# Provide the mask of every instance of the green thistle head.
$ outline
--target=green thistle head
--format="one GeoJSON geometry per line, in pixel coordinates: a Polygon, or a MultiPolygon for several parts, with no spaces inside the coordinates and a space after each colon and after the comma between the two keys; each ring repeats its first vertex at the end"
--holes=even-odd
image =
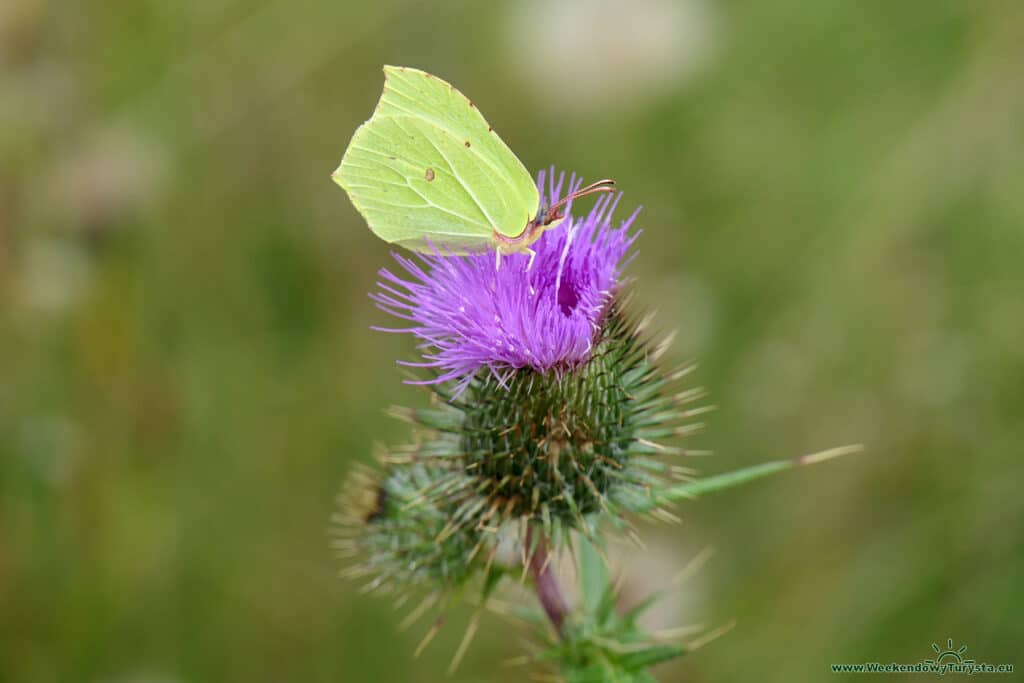
{"type": "Polygon", "coordinates": [[[459,517],[461,522],[478,528],[497,527],[508,521],[533,521],[541,524],[556,539],[572,528],[589,534],[602,519],[619,522],[623,512],[659,510],[655,502],[660,490],[684,471],[655,456],[682,454],[682,450],[657,441],[695,431],[700,425],[683,423],[687,404],[704,396],[699,390],[668,393],[669,387],[687,371],[664,375],[654,363],[659,350],[644,342],[641,332],[614,307],[610,307],[589,361],[561,372],[542,373],[523,368],[502,378],[481,371],[457,397],[434,385],[435,407],[428,409],[395,409],[394,414],[417,425],[417,445],[402,452],[406,462],[433,462],[453,479],[439,476],[437,490],[424,492],[432,500],[462,497],[473,504],[459,517]]]}
{"type": "Polygon", "coordinates": [[[455,509],[441,500],[423,496],[423,491],[432,489],[440,479],[451,481],[450,472],[419,463],[398,467],[389,467],[382,473],[365,468],[357,468],[339,499],[340,511],[334,517],[333,545],[343,559],[358,557],[362,561],[346,570],[347,576],[369,578],[365,591],[381,590],[399,592],[418,587],[435,588],[462,585],[477,569],[474,560],[481,548],[491,540],[477,529],[460,529],[460,533],[451,533],[449,524],[455,509]]]}

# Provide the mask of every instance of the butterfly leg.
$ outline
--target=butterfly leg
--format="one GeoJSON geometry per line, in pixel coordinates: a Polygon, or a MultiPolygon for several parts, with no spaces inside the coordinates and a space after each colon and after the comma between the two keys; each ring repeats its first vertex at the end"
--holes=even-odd
{"type": "Polygon", "coordinates": [[[501,250],[496,248],[495,252],[496,256],[495,263],[495,269],[496,271],[500,270],[501,262],[501,250]]]}
{"type": "Polygon", "coordinates": [[[527,248],[526,251],[529,255],[529,259],[528,264],[526,270],[528,272],[530,271],[534,262],[536,256],[536,252],[534,250],[527,248]]]}

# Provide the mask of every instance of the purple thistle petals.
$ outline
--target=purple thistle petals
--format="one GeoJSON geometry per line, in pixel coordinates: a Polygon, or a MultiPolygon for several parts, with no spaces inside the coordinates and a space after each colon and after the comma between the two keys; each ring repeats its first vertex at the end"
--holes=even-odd
{"type": "MultiPolygon", "coordinates": [[[[537,255],[530,270],[528,254],[505,255],[497,269],[493,252],[456,257],[437,250],[431,254],[391,254],[401,268],[396,274],[387,269],[380,270],[376,291],[370,295],[380,309],[410,324],[395,328],[373,327],[379,331],[411,333],[418,339],[422,362],[399,361],[402,365],[434,369],[437,376],[409,383],[426,384],[456,381],[456,394],[464,390],[478,370],[486,367],[500,383],[515,369],[529,367],[541,372],[568,368],[588,360],[606,306],[612,296],[637,234],[629,232],[639,210],[613,228],[612,217],[622,195],[602,196],[583,219],[570,216],[571,203],[565,207],[566,219],[531,245],[537,255]]],[[[538,181],[545,202],[550,205],[560,198],[565,175],[540,172],[538,181]]],[[[569,182],[570,191],[582,184],[574,177],[569,182]]]]}

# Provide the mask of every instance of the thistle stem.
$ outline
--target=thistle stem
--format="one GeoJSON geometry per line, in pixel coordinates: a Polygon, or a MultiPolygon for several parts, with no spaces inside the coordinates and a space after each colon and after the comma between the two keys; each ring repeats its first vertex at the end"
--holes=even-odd
{"type": "Polygon", "coordinates": [[[538,599],[545,613],[559,635],[562,635],[562,631],[569,609],[550,561],[547,541],[543,534],[532,525],[527,525],[526,546],[528,550],[528,567],[538,599]]]}

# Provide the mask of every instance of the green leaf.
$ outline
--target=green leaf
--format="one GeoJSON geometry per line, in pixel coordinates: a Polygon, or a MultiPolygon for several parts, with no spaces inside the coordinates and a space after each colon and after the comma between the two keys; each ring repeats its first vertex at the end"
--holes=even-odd
{"type": "Polygon", "coordinates": [[[482,592],[482,596],[484,603],[491,596],[506,573],[505,569],[496,565],[491,565],[485,577],[482,592]]]}
{"type": "Polygon", "coordinates": [[[686,650],[678,646],[667,644],[659,644],[641,650],[620,655],[616,658],[618,665],[629,672],[636,672],[670,660],[686,654],[686,650]]]}
{"type": "Polygon", "coordinates": [[[631,626],[635,626],[637,619],[650,608],[656,604],[657,600],[661,597],[661,593],[653,593],[622,615],[622,621],[631,626]]]}
{"type": "Polygon", "coordinates": [[[789,469],[819,463],[863,450],[863,446],[858,444],[840,447],[787,460],[773,461],[730,472],[703,478],[696,481],[675,485],[659,492],[648,502],[647,510],[660,504],[695,498],[727,489],[789,469]]]}
{"type": "Polygon", "coordinates": [[[579,554],[581,587],[583,606],[588,615],[596,615],[606,594],[611,590],[610,581],[608,572],[603,559],[590,540],[580,534],[579,539],[579,554]]]}

